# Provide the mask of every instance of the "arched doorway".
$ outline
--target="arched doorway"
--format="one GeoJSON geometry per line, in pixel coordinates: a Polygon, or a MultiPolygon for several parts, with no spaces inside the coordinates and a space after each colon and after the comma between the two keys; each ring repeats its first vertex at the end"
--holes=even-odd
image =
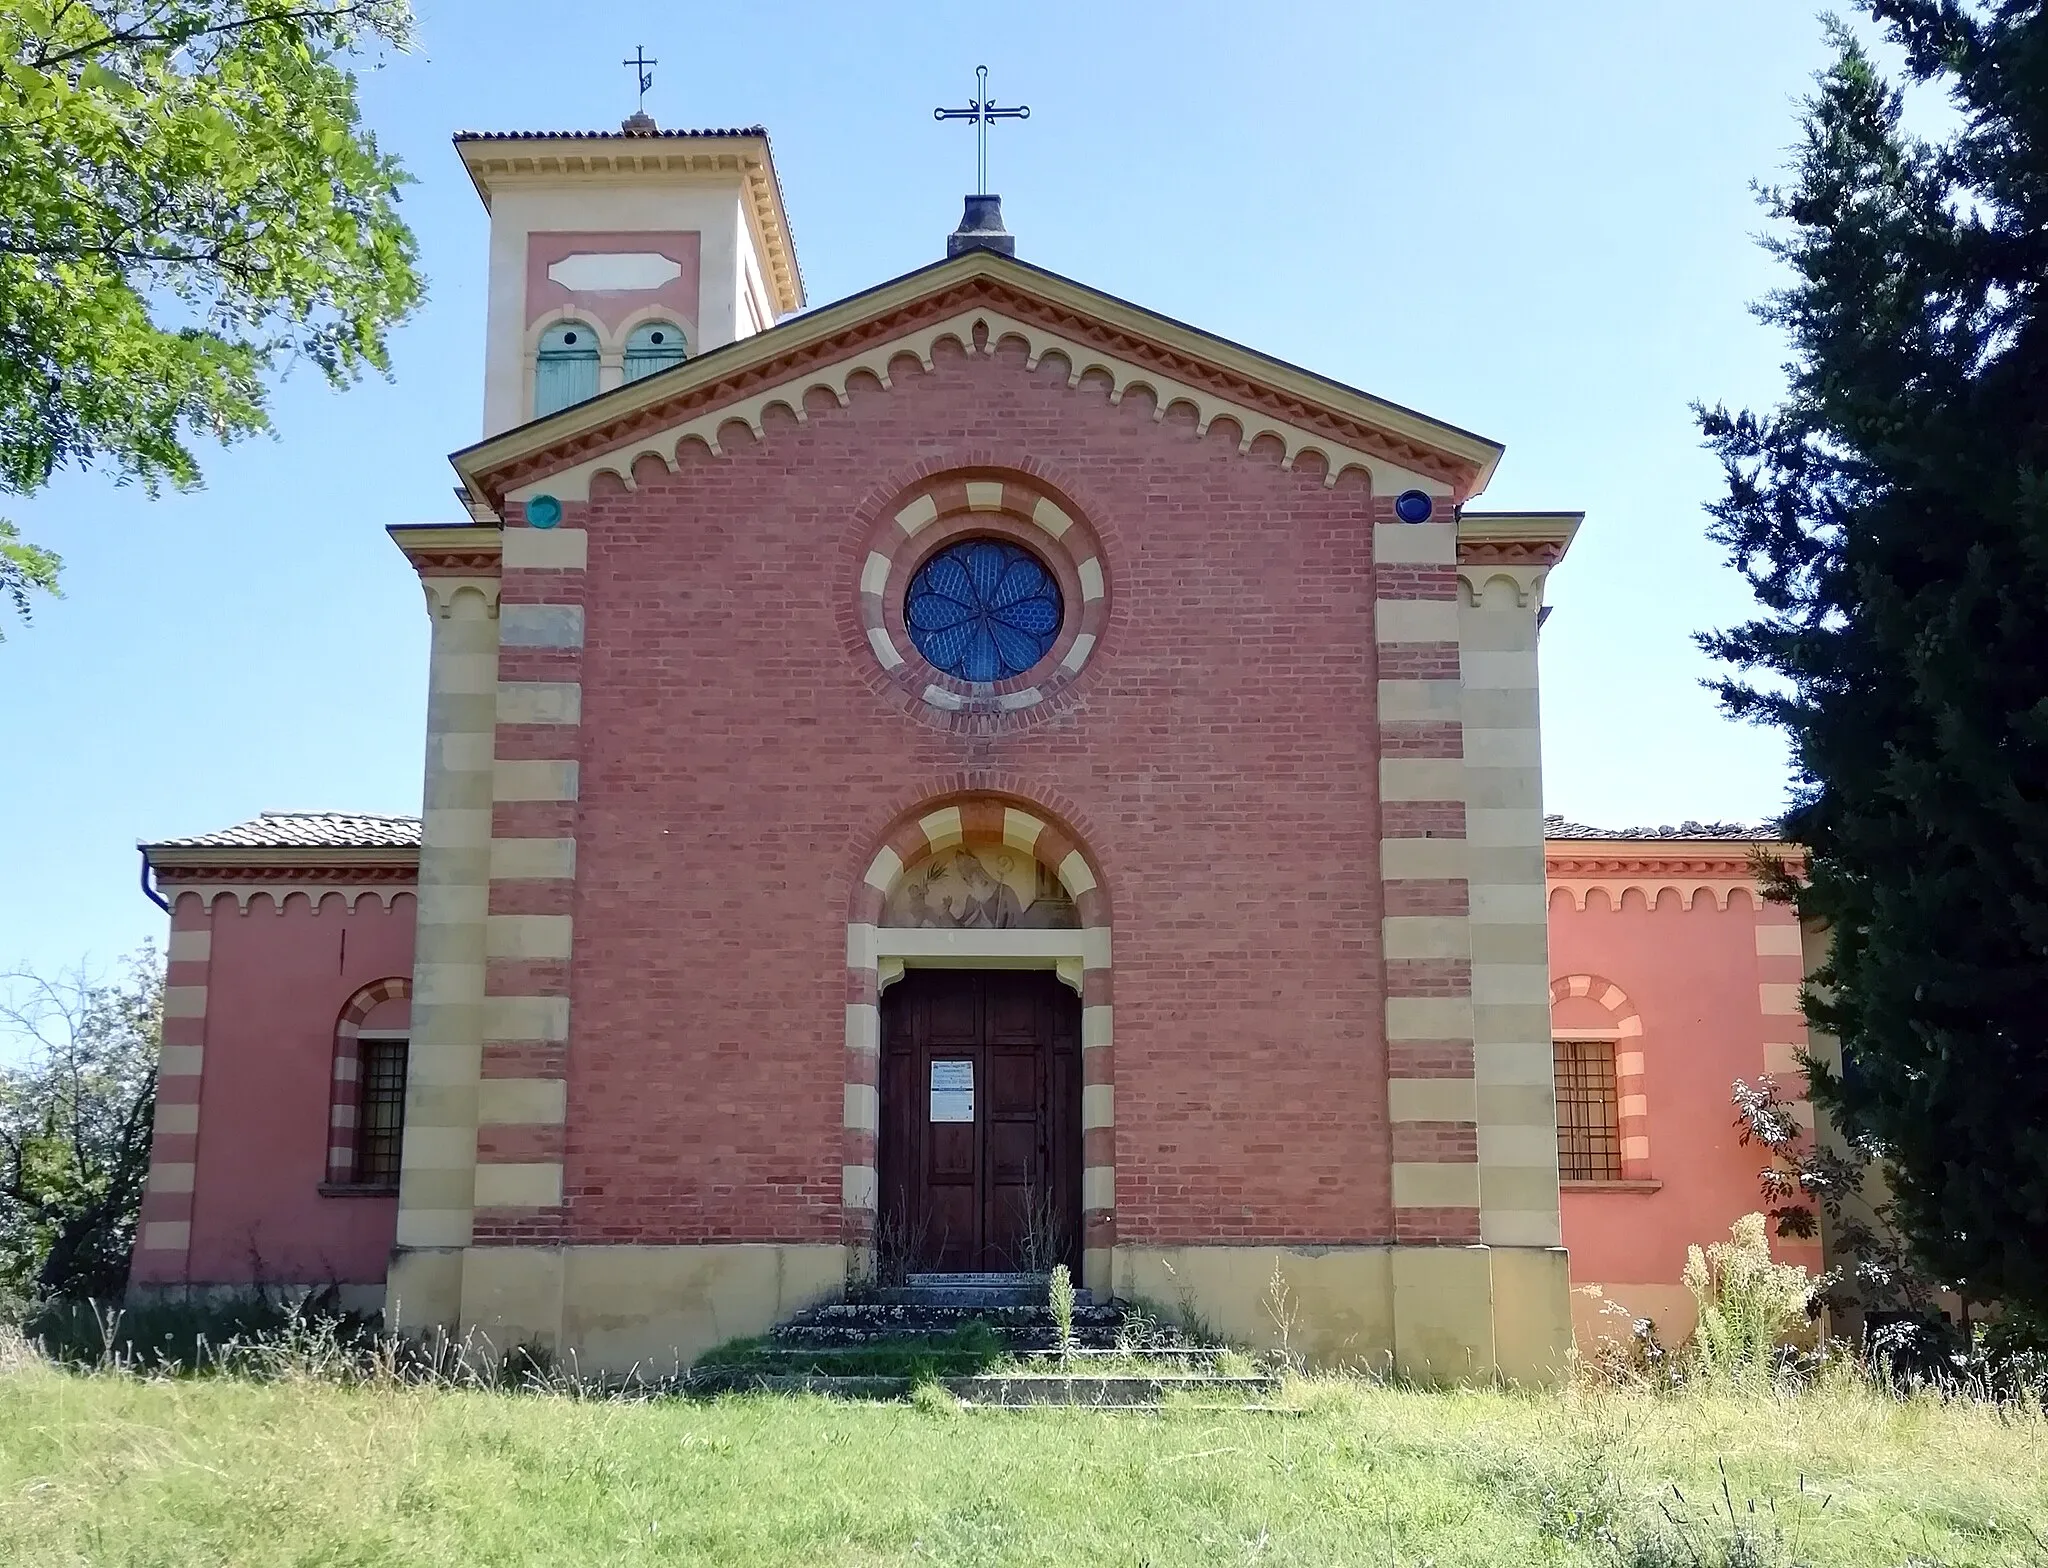
{"type": "Polygon", "coordinates": [[[1007,1271],[1065,1261],[1092,1290],[1109,1291],[1114,1241],[1114,1142],[1110,911],[1094,865],[1074,834],[1012,798],[966,793],[906,811],[886,835],[854,889],[848,931],[845,1222],[852,1278],[884,1278],[912,1271],[1007,1271]]]}

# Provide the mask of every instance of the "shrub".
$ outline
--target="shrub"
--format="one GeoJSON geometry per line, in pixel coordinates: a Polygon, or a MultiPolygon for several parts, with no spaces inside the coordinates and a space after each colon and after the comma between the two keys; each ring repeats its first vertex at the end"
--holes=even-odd
{"type": "Polygon", "coordinates": [[[1734,1378],[1770,1370],[1780,1345],[1805,1323],[1814,1284],[1803,1267],[1778,1263],[1770,1257],[1764,1214],[1751,1212],[1734,1222],[1728,1242],[1690,1246],[1683,1278],[1698,1307],[1698,1320],[1689,1346],[1693,1372],[1709,1378],[1734,1378]]]}
{"type": "Polygon", "coordinates": [[[1076,1304],[1076,1293],[1066,1264],[1059,1264],[1052,1269],[1049,1281],[1049,1309],[1054,1321],[1056,1333],[1056,1347],[1063,1358],[1071,1354],[1075,1343],[1073,1323],[1076,1304]]]}

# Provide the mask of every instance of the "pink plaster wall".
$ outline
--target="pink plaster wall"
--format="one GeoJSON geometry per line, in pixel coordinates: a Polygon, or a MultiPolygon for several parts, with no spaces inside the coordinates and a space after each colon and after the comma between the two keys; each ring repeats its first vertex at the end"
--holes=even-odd
{"type": "Polygon", "coordinates": [[[685,331],[693,353],[700,347],[698,325],[701,315],[701,235],[694,231],[536,231],[527,236],[525,321],[529,326],[553,308],[573,306],[612,328],[644,306],[659,305],[668,308],[685,331]],[[549,278],[548,268],[569,256],[582,253],[628,253],[657,253],[677,263],[682,269],[678,277],[656,289],[573,291],[549,278]]]}
{"type": "MultiPolygon", "coordinates": [[[[377,1283],[383,1280],[395,1230],[396,1198],[324,1196],[331,1080],[337,1021],[352,996],[374,981],[411,976],[416,903],[411,893],[396,895],[387,911],[377,894],[364,894],[350,913],[339,894],[328,894],[316,912],[304,893],[289,894],[282,910],[268,893],[251,898],[246,914],[227,896],[214,902],[191,1238],[185,1281],[206,1284],[283,1283],[377,1283]]],[[[372,1026],[392,1026],[388,1002],[372,1026]]]]}
{"type": "MultiPolygon", "coordinates": [[[[1787,1020],[1764,1015],[1759,981],[1779,979],[1780,963],[1758,956],[1757,925],[1788,923],[1790,916],[1738,888],[1723,909],[1703,890],[1686,909],[1675,887],[1656,892],[1654,908],[1640,889],[1630,888],[1617,910],[1603,891],[1588,892],[1583,911],[1562,888],[1551,894],[1549,926],[1552,979],[1584,973],[1620,986],[1642,1018],[1640,1041],[1620,1041],[1617,1050],[1642,1049],[1652,1192],[1567,1186],[1562,1199],[1562,1228],[1574,1285],[1596,1284],[1634,1312],[1652,1315],[1667,1345],[1691,1329],[1690,1301],[1681,1284],[1688,1244],[1724,1240],[1737,1217],[1766,1207],[1757,1179],[1765,1153],[1740,1144],[1731,1098],[1732,1082],[1766,1073],[1766,1041],[1787,1039],[1787,1020]]],[[[1592,997],[1567,997],[1552,1007],[1555,1033],[1613,1021],[1592,997]]],[[[1775,1242],[1779,1258],[1819,1271],[1818,1244],[1775,1242]]],[[[1780,1086],[1792,1095],[1803,1093],[1803,1084],[1780,1075],[1780,1086]]]]}

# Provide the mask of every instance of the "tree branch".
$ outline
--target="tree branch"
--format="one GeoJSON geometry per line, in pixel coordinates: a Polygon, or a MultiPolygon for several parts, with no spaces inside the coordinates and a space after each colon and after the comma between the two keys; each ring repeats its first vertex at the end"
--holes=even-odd
{"type": "Polygon", "coordinates": [[[156,45],[181,47],[199,38],[232,33],[259,26],[319,19],[330,21],[345,19],[366,9],[363,4],[352,2],[333,8],[320,7],[294,8],[244,17],[236,20],[197,28],[183,34],[148,31],[149,21],[139,21],[133,28],[112,30],[103,37],[72,48],[38,56],[26,63],[39,70],[52,70],[84,56],[113,48],[128,48],[156,45]]]}

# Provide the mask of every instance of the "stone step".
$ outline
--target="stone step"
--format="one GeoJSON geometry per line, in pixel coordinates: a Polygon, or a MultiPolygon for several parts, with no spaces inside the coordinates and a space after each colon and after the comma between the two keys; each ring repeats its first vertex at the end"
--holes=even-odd
{"type": "MultiPolygon", "coordinates": [[[[964,1273],[915,1273],[908,1276],[904,1285],[881,1291],[882,1299],[904,1303],[975,1308],[1047,1305],[1050,1279],[1047,1274],[1012,1272],[968,1272],[964,1273]]],[[[1085,1290],[1076,1290],[1076,1303],[1093,1303],[1092,1295],[1085,1290]]]]}
{"type": "Polygon", "coordinates": [[[913,1289],[946,1286],[993,1288],[1036,1289],[1042,1300],[1050,1282],[1050,1275],[1045,1273],[1015,1272],[916,1272],[906,1276],[906,1284],[913,1289]]]}
{"type": "MultiPolygon", "coordinates": [[[[1281,1385],[1277,1376],[1234,1376],[1193,1372],[1126,1375],[967,1376],[939,1380],[939,1385],[969,1406],[1061,1405],[1119,1409],[1155,1409],[1168,1394],[1198,1392],[1254,1397],[1274,1393],[1281,1385]]],[[[798,1392],[852,1399],[888,1400],[905,1398],[915,1385],[907,1376],[786,1376],[739,1369],[713,1369],[691,1375],[686,1384],[692,1392],[798,1392]]]]}
{"type": "Polygon", "coordinates": [[[1155,1408],[1167,1394],[1197,1392],[1259,1396],[1277,1392],[1281,1379],[1265,1375],[1238,1376],[1192,1372],[1142,1375],[1096,1375],[990,1376],[947,1379],[943,1386],[968,1405],[1060,1405],[1123,1408],[1155,1408]]]}
{"type": "MultiPolygon", "coordinates": [[[[1126,1362],[1170,1372],[1213,1369],[1228,1351],[1214,1347],[1197,1347],[1128,1349],[1106,1344],[1093,1346],[1075,1345],[1063,1351],[1056,1346],[1009,1348],[1007,1354],[1032,1368],[1032,1376],[1065,1363],[1071,1371],[1088,1375],[1108,1375],[1091,1369],[1091,1363],[1126,1362]]],[[[747,1364],[773,1370],[810,1366],[821,1374],[849,1375],[834,1369],[872,1353],[872,1343],[798,1343],[779,1340],[747,1351],[747,1364]]],[[[948,1354],[935,1343],[934,1355],[948,1354]]]]}
{"type": "Polygon", "coordinates": [[[968,1308],[1030,1307],[1044,1305],[1042,1296],[1025,1291],[1005,1288],[949,1287],[915,1287],[883,1292],[885,1299],[906,1304],[968,1308]]]}
{"type": "MultiPolygon", "coordinates": [[[[980,1307],[955,1303],[875,1302],[828,1303],[805,1310],[771,1330],[771,1341],[787,1346],[817,1348],[851,1347],[891,1340],[942,1340],[971,1323],[984,1324],[1009,1350],[1053,1348],[1057,1333],[1050,1312],[1043,1305],[980,1307]]],[[[1120,1307],[1091,1304],[1078,1307],[1073,1317],[1076,1342],[1093,1349],[1115,1346],[1125,1321],[1120,1307]]]]}
{"type": "MultiPolygon", "coordinates": [[[[803,1316],[786,1321],[782,1328],[808,1327],[841,1328],[878,1333],[923,1336],[950,1334],[970,1323],[982,1323],[997,1333],[1053,1329],[1055,1323],[1047,1313],[1001,1307],[985,1308],[942,1304],[900,1303],[878,1303],[874,1312],[859,1315],[803,1316]]],[[[1114,1331],[1122,1326],[1121,1319],[1085,1316],[1078,1310],[1073,1319],[1076,1332],[1087,1329],[1114,1331]]]]}
{"type": "MultiPolygon", "coordinates": [[[[771,1343],[794,1350],[856,1349],[879,1342],[930,1339],[936,1347],[944,1342],[945,1335],[909,1333],[879,1334],[841,1328],[821,1328],[775,1332],[771,1343]]],[[[997,1335],[1005,1353],[1019,1355],[1055,1349],[1055,1332],[1049,1328],[1042,1330],[1009,1330],[997,1335]]],[[[1115,1331],[1092,1330],[1085,1332],[1076,1330],[1075,1348],[1096,1351],[1110,1351],[1118,1347],[1115,1331]]]]}

